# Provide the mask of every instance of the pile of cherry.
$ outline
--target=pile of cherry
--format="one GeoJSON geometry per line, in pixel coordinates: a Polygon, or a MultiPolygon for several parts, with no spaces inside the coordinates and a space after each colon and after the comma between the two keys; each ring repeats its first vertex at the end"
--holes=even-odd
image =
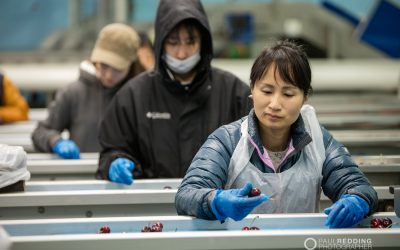
{"type": "MultiPolygon", "coordinates": [[[[141,231],[142,232],[162,232],[163,228],[163,224],[160,222],[156,222],[154,223],[149,225],[142,228],[141,231]]],[[[111,230],[109,226],[103,226],[99,229],[98,233],[101,234],[106,234],[111,233],[111,230]]]]}
{"type": "Polygon", "coordinates": [[[373,218],[370,222],[371,229],[372,228],[391,228],[393,224],[394,224],[390,218],[387,217],[382,219],[377,218],[373,218]]]}
{"type": "Polygon", "coordinates": [[[163,226],[164,225],[160,222],[155,222],[154,224],[143,227],[144,228],[140,231],[143,232],[162,232],[163,226]]]}
{"type": "MultiPolygon", "coordinates": [[[[162,232],[163,228],[163,224],[160,222],[156,222],[152,224],[147,225],[149,226],[144,226],[141,230],[141,232],[145,232],[143,233],[150,232],[162,232]]],[[[252,226],[251,225],[253,224],[254,220],[258,218],[259,217],[255,217],[251,223],[250,226],[246,226],[242,228],[243,231],[260,230],[258,227],[252,226]]],[[[260,189],[256,188],[253,188],[250,192],[248,196],[251,197],[259,196],[261,193],[260,189]]],[[[111,230],[109,226],[102,226],[98,232],[100,234],[112,233],[111,232],[111,230]]]]}

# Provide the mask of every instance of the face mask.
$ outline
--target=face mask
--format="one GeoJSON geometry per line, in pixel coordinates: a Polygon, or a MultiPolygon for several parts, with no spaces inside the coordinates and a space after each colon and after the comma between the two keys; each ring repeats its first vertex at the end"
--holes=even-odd
{"type": "Polygon", "coordinates": [[[200,53],[198,50],[196,53],[189,57],[183,60],[180,60],[175,58],[171,56],[166,53],[163,55],[163,59],[171,70],[176,73],[181,74],[185,74],[189,72],[191,70],[197,65],[201,58],[200,53]]]}

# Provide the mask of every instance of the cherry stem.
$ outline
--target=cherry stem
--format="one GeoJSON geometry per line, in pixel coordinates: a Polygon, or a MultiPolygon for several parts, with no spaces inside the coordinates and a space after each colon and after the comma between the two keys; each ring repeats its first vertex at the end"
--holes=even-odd
{"type": "Polygon", "coordinates": [[[256,217],[255,216],[251,222],[249,227],[251,227],[253,224],[255,220],[259,218],[258,214],[256,217]]]}

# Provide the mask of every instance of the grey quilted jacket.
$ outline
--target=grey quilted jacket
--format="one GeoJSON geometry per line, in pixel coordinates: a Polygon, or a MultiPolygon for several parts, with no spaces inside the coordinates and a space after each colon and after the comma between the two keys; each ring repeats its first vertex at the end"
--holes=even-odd
{"type": "MultiPolygon", "coordinates": [[[[226,183],[230,159],[240,138],[240,126],[245,117],[244,118],[219,128],[211,134],[195,156],[179,188],[175,198],[175,203],[178,214],[183,215],[189,215],[204,219],[214,220],[216,219],[209,206],[209,193],[216,189],[223,189],[226,183]]],[[[334,202],[340,198],[343,194],[357,194],[366,200],[370,207],[370,214],[376,210],[378,203],[377,193],[351,157],[347,150],[342,144],[335,140],[332,136],[325,128],[321,126],[326,155],[322,170],[322,189],[325,195],[327,196],[334,202]]],[[[299,158],[301,152],[307,144],[311,142],[311,138],[305,129],[303,120],[300,115],[296,122],[292,125],[291,134],[293,145],[295,149],[284,161],[279,169],[282,172],[291,168],[299,158]]],[[[263,149],[259,134],[256,117],[252,109],[248,116],[249,133],[261,152],[263,154],[263,149]]],[[[255,150],[250,160],[252,164],[265,173],[273,171],[270,167],[265,166],[255,150]]]]}

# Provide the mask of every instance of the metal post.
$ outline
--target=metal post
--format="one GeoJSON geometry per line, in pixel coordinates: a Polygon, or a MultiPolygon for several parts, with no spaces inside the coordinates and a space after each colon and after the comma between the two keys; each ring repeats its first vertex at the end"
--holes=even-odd
{"type": "Polygon", "coordinates": [[[127,0],[115,0],[114,3],[114,18],[115,22],[126,23],[128,22],[128,8],[129,8],[127,0]]]}
{"type": "Polygon", "coordinates": [[[71,28],[75,28],[79,26],[80,18],[80,6],[81,0],[70,0],[69,3],[69,23],[71,28]]]}

